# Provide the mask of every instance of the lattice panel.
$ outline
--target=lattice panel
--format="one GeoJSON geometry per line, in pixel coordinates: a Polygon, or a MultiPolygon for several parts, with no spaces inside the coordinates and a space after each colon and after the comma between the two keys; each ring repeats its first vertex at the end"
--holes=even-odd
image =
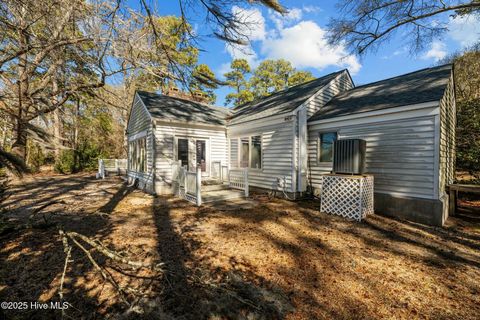
{"type": "Polygon", "coordinates": [[[325,213],[338,215],[359,221],[364,218],[369,214],[373,214],[374,208],[373,204],[374,190],[374,181],[373,176],[357,176],[335,175],[324,175],[323,179],[321,199],[321,206],[320,210],[325,213]]]}

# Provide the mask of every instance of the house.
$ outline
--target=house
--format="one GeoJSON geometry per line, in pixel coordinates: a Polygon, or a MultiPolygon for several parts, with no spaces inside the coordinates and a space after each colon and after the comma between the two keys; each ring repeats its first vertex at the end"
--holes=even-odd
{"type": "Polygon", "coordinates": [[[221,108],[168,96],[138,91],[135,95],[127,130],[129,145],[129,179],[138,179],[141,186],[150,192],[161,193],[171,192],[172,163],[180,161],[191,169],[200,165],[204,178],[211,176],[213,162],[220,162],[231,170],[239,169],[248,170],[248,182],[251,187],[282,191],[289,197],[295,197],[309,190],[321,194],[322,174],[332,171],[332,148],[334,139],[359,138],[367,140],[366,171],[375,176],[375,211],[429,224],[441,225],[445,221],[448,202],[444,187],[454,180],[455,152],[455,108],[452,67],[446,65],[421,70],[404,75],[356,87],[347,70],[332,73],[318,79],[280,91],[233,109],[221,108]]]}
{"type": "Polygon", "coordinates": [[[190,168],[201,166],[202,174],[207,177],[210,175],[211,163],[215,161],[227,162],[226,120],[230,114],[230,109],[212,106],[179,98],[140,91],[136,91],[127,126],[128,154],[128,176],[129,180],[137,179],[141,188],[153,193],[162,194],[171,192],[172,164],[179,161],[184,165],[190,168]]]}
{"type": "Polygon", "coordinates": [[[353,87],[353,82],[347,70],[342,70],[300,85],[283,90],[236,108],[229,120],[227,128],[229,163],[230,168],[244,168],[248,170],[249,185],[255,187],[278,190],[282,191],[294,197],[299,193],[305,192],[307,187],[307,119],[317,111],[334,96],[353,87]]]}
{"type": "Polygon", "coordinates": [[[452,183],[455,177],[455,137],[456,115],[452,66],[446,65],[429,68],[392,78],[360,86],[338,94],[308,120],[308,129],[309,169],[312,188],[321,190],[322,173],[330,173],[332,168],[331,157],[331,143],[333,139],[361,138],[367,141],[366,164],[366,172],[375,176],[375,211],[427,224],[442,225],[447,217],[448,205],[448,197],[445,191],[446,185],[452,183]]]}

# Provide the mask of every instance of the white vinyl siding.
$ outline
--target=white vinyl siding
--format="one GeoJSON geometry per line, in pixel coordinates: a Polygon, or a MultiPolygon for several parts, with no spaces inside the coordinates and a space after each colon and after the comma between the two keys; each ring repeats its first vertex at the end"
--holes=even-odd
{"type": "Polygon", "coordinates": [[[325,86],[308,101],[307,106],[307,118],[309,118],[323,106],[327,103],[336,95],[342,92],[353,88],[353,84],[350,77],[346,70],[325,86]]]}
{"type": "Polygon", "coordinates": [[[202,126],[174,124],[163,124],[157,123],[155,132],[156,144],[156,171],[157,181],[162,182],[170,183],[172,175],[172,164],[176,158],[175,142],[174,138],[203,139],[207,140],[207,152],[208,170],[212,161],[221,161],[222,165],[227,165],[227,155],[226,157],[227,144],[225,128],[220,127],[216,128],[207,128],[202,126]]]}
{"type": "MultiPolygon", "coordinates": [[[[153,192],[153,148],[152,125],[150,116],[143,105],[140,99],[135,95],[127,126],[127,135],[128,141],[135,140],[137,136],[142,136],[146,137],[146,168],[145,172],[138,172],[133,170],[133,166],[129,165],[128,174],[128,178],[139,179],[139,188],[145,188],[153,192]]],[[[130,162],[134,160],[129,158],[128,161],[130,162]]],[[[130,151],[128,154],[133,155],[130,151]]]]}
{"type": "Polygon", "coordinates": [[[385,121],[380,121],[374,117],[364,119],[364,123],[351,125],[346,125],[340,121],[327,124],[316,124],[309,126],[309,166],[310,180],[313,187],[321,188],[322,174],[329,173],[332,169],[331,164],[317,164],[318,153],[317,149],[318,137],[319,132],[324,132],[330,127],[337,131],[338,139],[360,138],[366,140],[367,144],[366,157],[366,172],[375,175],[375,192],[384,193],[396,196],[407,196],[432,199],[435,195],[435,176],[434,172],[435,152],[435,115],[385,121]]]}
{"type": "Polygon", "coordinates": [[[239,164],[238,159],[239,154],[238,152],[239,147],[238,142],[238,138],[230,138],[229,141],[230,141],[229,152],[230,158],[229,156],[230,166],[232,168],[238,168],[239,164]]]}
{"type": "Polygon", "coordinates": [[[456,118],[456,109],[453,85],[453,75],[448,84],[443,97],[440,103],[440,126],[439,149],[439,197],[445,192],[445,186],[452,183],[455,178],[455,140],[456,118]]]}
{"type": "Polygon", "coordinates": [[[251,186],[269,189],[278,189],[277,178],[285,179],[286,183],[286,191],[292,192],[292,184],[294,153],[294,144],[295,136],[294,127],[296,122],[295,117],[291,117],[285,122],[285,116],[277,116],[277,117],[264,120],[263,119],[230,126],[228,129],[228,135],[230,140],[231,168],[235,167],[235,157],[238,157],[238,138],[257,136],[261,136],[262,169],[249,168],[249,183],[251,186]]]}

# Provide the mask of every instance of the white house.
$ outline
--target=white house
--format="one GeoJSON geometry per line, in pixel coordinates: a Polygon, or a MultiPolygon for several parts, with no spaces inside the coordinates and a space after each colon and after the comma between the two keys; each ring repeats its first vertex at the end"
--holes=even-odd
{"type": "Polygon", "coordinates": [[[455,162],[455,105],[451,64],[423,70],[365,85],[355,87],[347,70],[336,72],[303,84],[291,87],[233,109],[212,106],[164,95],[142,92],[136,92],[128,124],[127,135],[129,143],[129,179],[138,179],[140,186],[151,192],[160,193],[171,192],[172,163],[180,161],[190,168],[200,166],[206,179],[212,174],[212,162],[226,164],[229,169],[244,168],[248,171],[249,185],[258,188],[281,190],[293,196],[308,191],[321,192],[322,175],[332,170],[332,147],[334,139],[349,138],[361,138],[367,141],[366,171],[375,176],[375,208],[377,212],[398,216],[425,223],[440,225],[445,221],[448,202],[444,187],[453,181],[455,162]]]}

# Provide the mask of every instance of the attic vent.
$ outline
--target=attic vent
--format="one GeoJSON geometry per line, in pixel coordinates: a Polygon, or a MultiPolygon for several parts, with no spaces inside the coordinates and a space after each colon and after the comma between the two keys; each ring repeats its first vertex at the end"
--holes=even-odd
{"type": "Polygon", "coordinates": [[[359,175],[365,173],[365,164],[366,142],[365,140],[357,139],[344,139],[342,140],[338,140],[334,142],[333,167],[333,172],[335,173],[354,174],[359,175]]]}

